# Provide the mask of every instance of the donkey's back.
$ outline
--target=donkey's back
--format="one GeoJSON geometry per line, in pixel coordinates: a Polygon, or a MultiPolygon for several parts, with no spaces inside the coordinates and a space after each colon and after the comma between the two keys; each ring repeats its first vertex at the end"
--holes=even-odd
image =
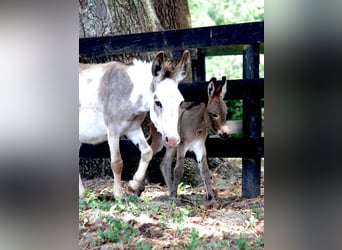
{"type": "Polygon", "coordinates": [[[110,62],[102,64],[80,64],[79,69],[79,139],[81,143],[97,144],[107,140],[107,127],[114,123],[120,134],[125,133],[120,128],[119,124],[133,119],[134,114],[143,113],[149,110],[147,106],[149,95],[145,98],[139,97],[134,93],[139,92],[140,96],[143,96],[143,89],[149,90],[152,79],[152,75],[144,73],[146,80],[140,79],[138,87],[135,86],[140,72],[150,70],[150,64],[144,63],[138,63],[134,65],[127,65],[117,62],[110,62]]]}

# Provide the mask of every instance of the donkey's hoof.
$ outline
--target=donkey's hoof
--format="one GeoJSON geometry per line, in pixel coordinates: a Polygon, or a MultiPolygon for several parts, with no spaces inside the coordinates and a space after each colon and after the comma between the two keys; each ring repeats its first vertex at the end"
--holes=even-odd
{"type": "Polygon", "coordinates": [[[136,181],[132,180],[130,181],[129,182],[127,188],[127,192],[129,193],[133,193],[138,196],[140,196],[143,191],[145,190],[145,186],[143,182],[140,183],[136,181]]]}
{"type": "Polygon", "coordinates": [[[206,197],[206,199],[209,201],[213,201],[211,200],[215,201],[215,196],[211,194],[207,194],[206,197]]]}
{"type": "Polygon", "coordinates": [[[170,196],[169,194],[170,198],[171,199],[176,199],[177,197],[177,192],[175,191],[170,192],[170,196]]]}

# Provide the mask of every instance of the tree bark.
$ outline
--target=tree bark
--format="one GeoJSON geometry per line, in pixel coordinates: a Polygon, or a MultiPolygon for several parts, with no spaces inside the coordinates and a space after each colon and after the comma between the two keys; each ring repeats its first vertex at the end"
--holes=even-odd
{"type": "MultiPolygon", "coordinates": [[[[79,0],[79,38],[96,37],[115,35],[119,35],[175,29],[184,28],[189,28],[191,25],[189,10],[187,0],[166,0],[162,1],[154,0],[79,0]]],[[[134,58],[138,58],[142,60],[151,61],[155,53],[142,53],[128,54],[124,52],[120,55],[103,56],[80,58],[80,62],[88,63],[92,62],[97,63],[109,61],[119,61],[127,63],[134,58]]],[[[168,57],[172,59],[173,55],[167,50],[168,57]]],[[[177,57],[180,56],[176,52],[177,57]]]]}
{"type": "Polygon", "coordinates": [[[164,1],[156,0],[152,0],[155,11],[160,23],[164,30],[176,29],[191,28],[191,21],[189,9],[188,2],[187,0],[162,0],[164,1]]]}

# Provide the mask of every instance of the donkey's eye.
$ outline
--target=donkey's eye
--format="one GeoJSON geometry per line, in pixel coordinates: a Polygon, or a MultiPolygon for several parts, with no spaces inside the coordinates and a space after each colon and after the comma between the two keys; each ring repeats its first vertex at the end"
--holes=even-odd
{"type": "Polygon", "coordinates": [[[179,105],[180,108],[183,104],[185,102],[183,101],[182,101],[179,105]]]}
{"type": "Polygon", "coordinates": [[[219,116],[216,114],[212,113],[208,113],[208,115],[209,115],[211,119],[215,119],[219,116]]]}
{"type": "Polygon", "coordinates": [[[159,107],[160,108],[162,108],[162,105],[160,101],[155,101],[155,105],[159,107]]]}

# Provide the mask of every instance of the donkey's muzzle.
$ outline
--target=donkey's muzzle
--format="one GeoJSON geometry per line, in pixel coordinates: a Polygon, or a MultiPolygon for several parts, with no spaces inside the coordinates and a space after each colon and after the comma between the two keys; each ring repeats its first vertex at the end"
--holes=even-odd
{"type": "Polygon", "coordinates": [[[229,138],[229,134],[225,132],[219,132],[218,135],[219,135],[221,139],[228,139],[229,138]]]}
{"type": "Polygon", "coordinates": [[[165,139],[166,143],[166,147],[167,146],[171,148],[175,147],[179,144],[180,140],[179,138],[175,137],[167,137],[166,135],[165,139]]]}

